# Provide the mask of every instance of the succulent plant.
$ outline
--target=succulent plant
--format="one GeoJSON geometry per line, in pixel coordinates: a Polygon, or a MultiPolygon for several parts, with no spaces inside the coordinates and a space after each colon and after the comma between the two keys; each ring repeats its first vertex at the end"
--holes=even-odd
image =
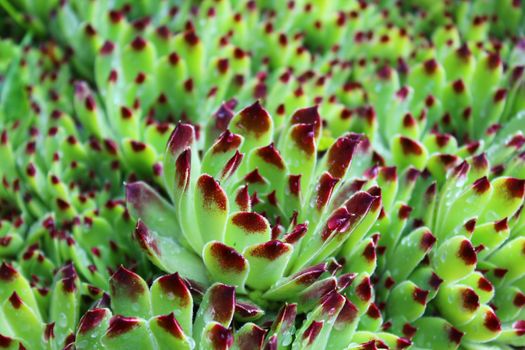
{"type": "Polygon", "coordinates": [[[219,283],[215,283],[209,287],[201,297],[200,305],[194,317],[192,287],[177,274],[165,275],[155,279],[149,288],[145,281],[138,275],[121,267],[110,279],[110,294],[84,314],[79,324],[75,342],[76,349],[122,349],[134,343],[134,347],[142,349],[234,349],[245,350],[268,349],[342,349],[353,345],[374,343],[387,344],[400,350],[412,344],[407,340],[385,332],[374,333],[359,331],[355,332],[358,319],[357,315],[358,311],[349,299],[335,291],[326,294],[316,307],[302,321],[297,317],[297,304],[286,304],[269,320],[260,325],[245,320],[254,317],[255,311],[236,297],[236,288],[219,283]]]}
{"type": "Polygon", "coordinates": [[[84,309],[86,300],[97,300],[102,294],[101,290],[87,285],[81,282],[74,268],[71,264],[63,266],[56,273],[52,285],[48,288],[36,285],[24,278],[22,274],[10,264],[4,263],[0,266],[0,300],[1,304],[0,319],[0,348],[5,349],[71,349],[71,345],[75,340],[75,334],[80,316],[84,309]]]}
{"type": "Polygon", "coordinates": [[[0,0],[0,30],[10,39],[0,40],[0,154],[5,164],[0,170],[0,258],[7,261],[0,266],[0,348],[19,349],[311,349],[507,349],[525,347],[524,205],[525,187],[525,3],[518,0],[486,1],[324,1],[208,0],[198,1],[48,0],[0,0]]]}
{"type": "Polygon", "coordinates": [[[105,287],[112,270],[122,263],[144,267],[143,272],[147,274],[147,265],[136,263],[144,259],[135,243],[129,238],[134,224],[130,219],[125,207],[120,176],[114,165],[115,159],[108,150],[108,142],[105,149],[85,128],[77,126],[73,108],[73,92],[69,83],[72,74],[62,50],[51,43],[46,43],[36,49],[30,46],[14,46],[12,59],[5,67],[5,74],[2,87],[2,107],[0,150],[5,165],[0,171],[2,182],[0,193],[1,210],[0,247],[0,257],[12,259],[18,256],[20,270],[27,278],[38,279],[45,285],[52,282],[55,269],[72,261],[82,278],[101,288],[105,287]],[[113,167],[114,171],[111,176],[105,176],[113,167]]]}
{"type": "Polygon", "coordinates": [[[330,274],[329,258],[339,251],[349,236],[363,236],[379,214],[381,199],[366,192],[358,192],[351,196],[341,191],[343,182],[358,172],[363,160],[358,157],[369,144],[354,133],[341,137],[329,148],[325,156],[317,159],[316,151],[318,139],[322,127],[316,107],[300,109],[286,120],[279,139],[274,140],[273,120],[264,108],[257,102],[237,113],[230,121],[230,129],[223,132],[212,146],[200,157],[196,149],[197,140],[194,128],[187,124],[178,124],[170,137],[164,158],[165,191],[169,194],[171,203],[144,182],[130,183],[126,185],[128,208],[131,214],[139,219],[134,235],[153,263],[167,272],[178,271],[181,275],[204,285],[217,281],[237,286],[238,292],[251,294],[254,299],[295,301],[304,297],[308,305],[313,303],[312,293],[336,282],[330,274]]]}

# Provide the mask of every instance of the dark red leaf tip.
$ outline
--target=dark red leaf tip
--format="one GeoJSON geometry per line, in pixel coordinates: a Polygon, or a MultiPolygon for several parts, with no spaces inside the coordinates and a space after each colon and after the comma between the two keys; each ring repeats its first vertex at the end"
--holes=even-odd
{"type": "Polygon", "coordinates": [[[452,85],[453,89],[454,89],[455,93],[460,94],[464,93],[465,91],[465,85],[463,81],[464,80],[459,79],[459,80],[454,81],[452,85]]]}
{"type": "Polygon", "coordinates": [[[513,303],[516,307],[521,308],[524,306],[525,306],[525,294],[521,292],[517,292],[513,300],[513,303]]]}
{"type": "Polygon", "coordinates": [[[9,348],[12,343],[13,339],[9,337],[5,336],[1,334],[0,335],[0,347],[3,348],[9,348]]]}
{"type": "Polygon", "coordinates": [[[188,305],[191,301],[191,295],[190,291],[188,287],[180,277],[177,272],[176,274],[171,274],[162,276],[158,280],[159,285],[166,294],[170,294],[178,297],[180,302],[182,306],[188,305]]]}
{"type": "Polygon", "coordinates": [[[343,177],[352,159],[353,154],[356,146],[361,140],[361,136],[356,134],[351,134],[338,138],[334,144],[330,148],[327,155],[327,164],[328,170],[333,177],[339,178],[343,177]]]}
{"type": "Polygon", "coordinates": [[[480,306],[478,294],[472,289],[470,288],[465,288],[462,293],[461,295],[462,301],[462,305],[464,309],[470,311],[468,312],[473,312],[477,310],[480,306]]]}
{"type": "Polygon", "coordinates": [[[406,323],[403,325],[402,332],[403,334],[406,338],[411,339],[413,338],[417,331],[417,328],[408,323],[406,323]]]}
{"type": "Polygon", "coordinates": [[[19,295],[18,295],[15,290],[8,299],[14,309],[19,309],[21,306],[23,302],[19,295]]]}
{"type": "Polygon", "coordinates": [[[495,103],[502,102],[505,98],[507,94],[507,90],[505,89],[498,89],[494,94],[494,95],[493,99],[495,103]]]}
{"type": "Polygon", "coordinates": [[[80,321],[79,330],[79,334],[84,334],[96,328],[102,321],[106,315],[107,311],[106,309],[91,309],[86,312],[80,321]]]}
{"type": "Polygon", "coordinates": [[[278,258],[284,254],[290,251],[290,246],[289,246],[278,240],[273,240],[264,243],[257,246],[250,252],[252,256],[263,258],[269,260],[274,260],[278,258]]]}
{"type": "Polygon", "coordinates": [[[479,289],[484,291],[487,292],[491,292],[493,289],[493,287],[490,281],[486,278],[482,276],[481,276],[478,281],[477,285],[479,289]]]}
{"type": "Polygon", "coordinates": [[[496,232],[499,232],[504,230],[508,230],[508,222],[507,218],[502,218],[504,219],[494,222],[494,228],[496,232]]]}
{"type": "Polygon", "coordinates": [[[433,272],[428,281],[428,283],[434,290],[437,290],[443,281],[443,279],[433,272]]]}
{"type": "Polygon", "coordinates": [[[4,261],[0,267],[0,280],[5,281],[7,282],[12,281],[18,276],[18,272],[13,268],[13,266],[5,262],[4,261]]]}
{"type": "Polygon", "coordinates": [[[300,185],[301,175],[290,175],[288,181],[288,185],[290,193],[291,194],[294,196],[298,197],[300,193],[300,185]]]}
{"type": "Polygon", "coordinates": [[[175,337],[179,339],[183,339],[185,337],[184,332],[175,317],[173,311],[172,313],[165,315],[158,316],[156,319],[157,324],[167,332],[175,337]]]}
{"type": "Polygon", "coordinates": [[[482,194],[489,190],[491,186],[489,181],[487,177],[485,176],[483,177],[478,179],[473,183],[472,188],[476,193],[481,194],[482,194]]]}
{"type": "Polygon", "coordinates": [[[513,323],[512,326],[518,336],[523,336],[525,333],[525,320],[520,320],[518,321],[513,323]]]}
{"type": "Polygon", "coordinates": [[[322,296],[321,303],[322,310],[325,315],[333,316],[342,308],[345,302],[345,297],[333,290],[322,296]]]}
{"type": "Polygon", "coordinates": [[[448,335],[449,341],[456,344],[460,344],[461,342],[462,336],[463,338],[464,333],[458,330],[457,328],[448,325],[444,327],[446,327],[446,331],[448,335]]]}
{"type": "Polygon", "coordinates": [[[425,251],[427,251],[431,249],[436,241],[436,237],[429,231],[426,232],[421,235],[420,245],[421,249],[425,251]]]}
{"type": "Polygon", "coordinates": [[[507,191],[508,195],[512,198],[523,198],[525,193],[525,179],[510,178],[506,179],[505,184],[507,191]]]}
{"type": "Polygon", "coordinates": [[[212,207],[212,205],[220,210],[225,211],[227,208],[228,200],[224,192],[218,182],[211,175],[204,174],[200,176],[197,182],[197,186],[203,194],[205,207],[210,208],[212,207]]]}
{"type": "Polygon", "coordinates": [[[316,281],[327,269],[326,263],[322,263],[317,265],[310,267],[298,272],[294,276],[293,274],[293,279],[299,284],[305,285],[309,285],[316,281]]]}
{"type": "Polygon", "coordinates": [[[366,313],[370,318],[374,319],[378,319],[381,317],[381,313],[379,309],[376,305],[375,303],[371,303],[366,313]]]}
{"type": "Polygon", "coordinates": [[[232,345],[234,339],[232,333],[229,329],[224,327],[220,324],[215,324],[210,331],[209,338],[212,344],[213,348],[218,350],[221,349],[229,349],[232,345]]]}
{"type": "Polygon", "coordinates": [[[399,209],[398,214],[398,218],[402,220],[407,220],[411,213],[413,209],[412,207],[403,204],[399,209]]]}
{"type": "Polygon", "coordinates": [[[357,287],[356,285],[356,293],[359,298],[363,301],[367,301],[371,299],[372,295],[372,286],[369,277],[365,277],[357,287]]]}
{"type": "Polygon", "coordinates": [[[501,66],[501,60],[500,56],[496,53],[490,53],[487,58],[487,67],[492,70],[496,69],[501,66]]]}
{"type": "Polygon", "coordinates": [[[416,287],[413,292],[412,295],[414,301],[422,305],[426,305],[426,301],[429,293],[429,291],[421,289],[416,287]]]}
{"type": "Polygon", "coordinates": [[[438,67],[438,62],[434,59],[430,59],[426,61],[425,61],[423,65],[424,65],[425,72],[430,75],[434,74],[436,71],[438,67]]]}
{"type": "Polygon", "coordinates": [[[422,147],[415,141],[407,137],[403,136],[402,135],[399,139],[402,150],[404,154],[410,155],[411,154],[416,155],[420,155],[424,152],[423,151],[422,147]]]}
{"type": "Polygon", "coordinates": [[[285,165],[283,160],[279,152],[275,147],[273,143],[271,143],[271,144],[265,147],[260,148],[256,151],[257,155],[263,159],[266,163],[271,164],[278,168],[279,169],[284,169],[285,165]]]}
{"type": "Polygon", "coordinates": [[[135,299],[145,292],[144,286],[141,282],[143,281],[141,277],[135,273],[127,269],[120,265],[116,272],[112,275],[110,281],[110,285],[111,295],[118,298],[119,296],[128,297],[132,299],[135,299]]]}
{"type": "Polygon", "coordinates": [[[306,329],[303,335],[303,339],[305,339],[309,345],[313,343],[316,339],[320,332],[324,324],[322,321],[313,321],[311,325],[306,329]]]}
{"type": "Polygon", "coordinates": [[[294,227],[290,233],[286,235],[283,239],[285,243],[293,244],[299,241],[306,233],[308,229],[308,224],[306,223],[302,223],[304,224],[299,224],[294,227]]]}
{"type": "Polygon", "coordinates": [[[499,319],[496,315],[492,310],[490,310],[486,312],[484,322],[484,326],[489,330],[496,333],[497,332],[501,331],[501,324],[499,319]]]}
{"type": "Polygon", "coordinates": [[[257,138],[266,133],[270,130],[271,126],[271,119],[268,113],[261,105],[259,101],[257,101],[239,112],[239,118],[236,124],[236,127],[247,132],[253,133],[257,138]]]}
{"type": "Polygon", "coordinates": [[[110,318],[109,327],[106,336],[110,338],[120,336],[131,331],[139,325],[139,319],[132,317],[126,317],[117,315],[110,318]]]}
{"type": "Polygon", "coordinates": [[[315,140],[315,128],[313,124],[296,124],[292,129],[291,133],[291,137],[294,141],[298,148],[305,152],[309,156],[314,155],[316,147],[315,140]]]}
{"type": "Polygon", "coordinates": [[[234,249],[224,244],[219,242],[214,242],[211,248],[211,253],[218,261],[222,268],[229,271],[231,270],[241,272],[246,269],[246,261],[243,256],[234,249]]]}
{"type": "Polygon", "coordinates": [[[234,214],[231,220],[233,224],[241,228],[244,232],[249,233],[265,232],[268,228],[268,224],[266,220],[262,215],[252,212],[240,212],[235,214],[234,214]]]}
{"type": "Polygon", "coordinates": [[[477,256],[474,248],[469,240],[463,240],[460,245],[458,252],[458,257],[464,261],[466,265],[473,265],[477,263],[477,256]]]}
{"type": "Polygon", "coordinates": [[[145,39],[140,36],[137,36],[131,43],[132,48],[137,51],[141,51],[142,50],[146,47],[147,43],[145,39]]]}

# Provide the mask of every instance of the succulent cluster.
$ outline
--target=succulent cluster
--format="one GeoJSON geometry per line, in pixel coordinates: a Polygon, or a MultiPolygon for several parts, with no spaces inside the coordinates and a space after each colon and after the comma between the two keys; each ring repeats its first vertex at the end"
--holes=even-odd
{"type": "Polygon", "coordinates": [[[525,2],[518,0],[480,1],[251,0],[151,1],[101,0],[0,0],[0,100],[0,259],[0,349],[213,349],[260,350],[427,349],[510,349],[525,347],[525,2]]]}

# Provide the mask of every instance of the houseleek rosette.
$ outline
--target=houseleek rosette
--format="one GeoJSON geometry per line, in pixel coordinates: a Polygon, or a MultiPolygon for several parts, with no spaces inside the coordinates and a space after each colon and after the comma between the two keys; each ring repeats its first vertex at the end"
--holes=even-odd
{"type": "Polygon", "coordinates": [[[519,59],[523,52],[520,43],[513,46],[506,53],[476,48],[473,44],[458,42],[454,45],[448,46],[444,45],[427,53],[422,53],[422,57],[411,62],[410,69],[404,72],[389,65],[377,66],[362,72],[356,78],[356,84],[348,85],[349,97],[346,112],[341,114],[325,113],[328,127],[333,137],[350,130],[364,132],[387,164],[394,164],[402,168],[410,164],[421,170],[425,167],[424,160],[430,152],[450,153],[458,147],[464,147],[460,155],[488,150],[492,143],[500,143],[523,130],[523,108],[524,98],[523,61],[519,59]],[[489,88],[479,88],[488,82],[489,88]],[[409,155],[400,149],[413,151],[409,155]]]}
{"type": "Polygon", "coordinates": [[[487,341],[495,346],[521,345],[523,341],[522,307],[523,291],[521,284],[523,274],[513,262],[522,258],[521,249],[523,245],[520,236],[523,218],[521,214],[525,192],[525,181],[521,172],[515,173],[518,177],[493,175],[485,153],[472,156],[463,161],[456,156],[443,154],[437,158],[443,161],[442,167],[429,167],[422,174],[414,168],[407,168],[399,178],[395,167],[373,167],[366,172],[367,177],[354,181],[353,186],[362,189],[380,185],[383,207],[377,223],[370,231],[370,244],[363,251],[363,257],[368,257],[369,264],[363,264],[364,259],[347,262],[344,269],[372,271],[376,294],[374,304],[369,304],[366,316],[359,324],[372,331],[382,329],[411,339],[416,347],[427,348],[435,347],[454,349],[460,345],[469,348],[478,348],[487,341]]]}
{"type": "MultiPolygon", "coordinates": [[[[1,214],[0,243],[0,257],[11,259],[18,256],[18,264],[26,277],[39,280],[44,285],[52,282],[55,269],[72,260],[81,276],[99,287],[105,287],[112,269],[123,263],[147,269],[143,263],[138,263],[143,257],[129,235],[134,223],[130,219],[122,199],[122,188],[118,162],[113,154],[115,148],[112,142],[97,139],[85,128],[78,127],[75,112],[71,105],[74,93],[70,84],[71,72],[64,52],[52,43],[44,43],[39,47],[21,46],[5,67],[5,75],[2,84],[2,117],[0,121],[0,153],[5,164],[0,171],[2,182],[0,188],[1,214]]],[[[85,105],[89,106],[92,100],[86,97],[85,105]]]]}
{"type": "Polygon", "coordinates": [[[299,109],[284,122],[285,126],[278,139],[274,139],[272,118],[257,102],[237,113],[231,120],[228,128],[201,157],[198,153],[194,128],[187,124],[178,124],[169,140],[164,158],[165,188],[170,197],[170,203],[144,182],[127,183],[127,200],[130,213],[139,220],[134,235],[153,263],[168,272],[178,272],[185,277],[205,285],[217,281],[237,286],[239,293],[247,293],[256,300],[303,300],[303,307],[308,308],[327,290],[334,289],[336,280],[330,258],[338,252],[349,236],[359,237],[365,234],[378,216],[381,205],[380,197],[362,191],[349,195],[339,191],[342,182],[360,172],[360,155],[369,144],[357,135],[350,134],[340,138],[329,148],[325,156],[317,159],[317,144],[322,125],[316,107],[299,109]]]}
{"type": "Polygon", "coordinates": [[[0,349],[33,349],[38,350],[73,349],[72,345],[74,341],[79,319],[86,306],[86,301],[92,301],[101,297],[102,293],[100,289],[89,286],[81,282],[74,268],[71,264],[64,266],[57,270],[52,284],[48,288],[36,285],[25,278],[19,271],[9,264],[3,263],[0,267],[0,349]]]}
{"type": "Polygon", "coordinates": [[[132,344],[134,348],[147,349],[204,349],[223,350],[232,349],[245,350],[268,349],[341,349],[351,346],[367,348],[370,344],[387,345],[399,350],[410,346],[410,341],[385,332],[372,333],[355,331],[358,320],[358,310],[350,300],[336,291],[326,294],[304,320],[297,318],[297,304],[286,304],[264,324],[258,325],[247,320],[255,318],[260,311],[239,299],[234,287],[218,283],[212,284],[200,297],[200,304],[194,316],[194,300],[191,293],[192,287],[177,274],[165,275],[154,280],[150,286],[138,275],[121,267],[110,279],[110,294],[86,312],[80,321],[76,335],[75,345],[77,349],[121,349],[132,344]]]}

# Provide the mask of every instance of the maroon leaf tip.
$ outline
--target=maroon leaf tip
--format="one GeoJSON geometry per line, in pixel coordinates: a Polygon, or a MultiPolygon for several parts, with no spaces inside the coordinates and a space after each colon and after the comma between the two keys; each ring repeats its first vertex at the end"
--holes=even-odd
{"type": "Polygon", "coordinates": [[[411,339],[416,334],[417,330],[417,328],[408,323],[406,323],[403,325],[402,332],[403,334],[406,338],[411,339]]]}
{"type": "Polygon", "coordinates": [[[10,300],[9,301],[13,307],[13,308],[17,309],[20,308],[23,302],[22,300],[16,292],[16,291],[12,293],[8,300],[10,300]]]}
{"type": "Polygon", "coordinates": [[[188,287],[176,272],[175,274],[171,274],[163,276],[158,279],[158,282],[163,291],[167,294],[171,294],[179,298],[182,306],[188,305],[191,301],[191,295],[190,291],[188,287]]]}
{"type": "Polygon", "coordinates": [[[345,297],[345,303],[342,308],[337,317],[336,322],[337,323],[344,323],[348,324],[353,322],[358,316],[359,312],[356,306],[345,297]]]}
{"type": "Polygon", "coordinates": [[[8,282],[14,280],[18,274],[18,273],[13,267],[13,266],[5,262],[4,261],[0,267],[0,280],[6,281],[8,282]]]}
{"type": "Polygon", "coordinates": [[[322,309],[325,314],[331,316],[338,312],[345,302],[345,298],[340,294],[338,292],[332,291],[324,296],[322,302],[322,309]]]}
{"type": "Polygon", "coordinates": [[[107,311],[106,309],[91,309],[86,312],[80,321],[79,330],[79,334],[84,334],[97,327],[102,321],[106,315],[107,311]]]}
{"type": "Polygon", "coordinates": [[[240,212],[233,215],[232,220],[233,224],[241,228],[244,232],[249,233],[265,232],[268,227],[268,224],[265,218],[261,215],[257,213],[251,212],[240,212]]]}
{"type": "Polygon", "coordinates": [[[110,283],[111,292],[112,296],[117,297],[119,296],[121,292],[127,297],[134,299],[145,292],[144,287],[141,282],[143,281],[141,277],[135,273],[127,269],[120,265],[116,272],[111,276],[110,283]]]}
{"type": "Polygon", "coordinates": [[[232,346],[233,342],[233,337],[232,332],[228,329],[219,324],[215,324],[210,331],[209,338],[212,344],[213,349],[220,350],[228,349],[232,346]]]}
{"type": "Polygon", "coordinates": [[[189,124],[182,123],[178,123],[169,138],[168,143],[168,151],[174,155],[180,154],[179,153],[191,146],[194,140],[195,134],[194,128],[189,124]]]}
{"type": "Polygon", "coordinates": [[[464,261],[466,265],[473,265],[477,263],[477,256],[474,248],[469,240],[463,240],[460,245],[458,252],[458,256],[464,261]]]}
{"type": "Polygon", "coordinates": [[[422,249],[422,250],[427,251],[432,248],[432,247],[436,241],[436,237],[429,231],[428,231],[424,233],[423,234],[421,238],[420,245],[422,249]]]}
{"type": "Polygon", "coordinates": [[[299,241],[306,233],[308,229],[308,224],[306,223],[302,223],[304,224],[299,224],[294,227],[290,233],[286,235],[283,239],[285,243],[293,244],[299,241]]]}
{"type": "Polygon", "coordinates": [[[462,295],[461,294],[463,308],[471,312],[472,312],[476,311],[479,307],[480,305],[479,301],[479,297],[476,292],[472,289],[471,288],[467,288],[463,290],[462,295]]]}
{"type": "Polygon", "coordinates": [[[116,315],[111,318],[109,323],[109,327],[106,335],[111,338],[120,336],[132,330],[137,327],[140,322],[138,318],[131,317],[127,317],[116,315]]]}
{"type": "Polygon", "coordinates": [[[158,316],[156,319],[156,321],[160,327],[164,329],[167,332],[177,338],[182,339],[184,338],[184,333],[180,325],[176,319],[173,312],[171,314],[158,316]]]}
{"type": "Polygon", "coordinates": [[[426,301],[429,293],[429,291],[421,289],[416,287],[413,292],[412,295],[414,301],[422,305],[426,305],[426,301]]]}
{"type": "Polygon", "coordinates": [[[279,169],[284,169],[285,164],[279,152],[275,147],[273,143],[265,147],[260,148],[256,151],[257,155],[261,157],[266,163],[271,164],[278,168],[279,169]]]}
{"type": "Polygon", "coordinates": [[[350,134],[343,137],[338,138],[334,144],[330,148],[327,155],[327,167],[330,174],[336,178],[342,178],[344,175],[352,159],[353,154],[356,146],[361,140],[361,136],[356,134],[350,134]]]}
{"type": "Polygon", "coordinates": [[[219,137],[215,143],[212,147],[212,153],[225,153],[235,149],[238,149],[241,143],[242,139],[239,135],[232,133],[228,130],[225,130],[219,137]]]}
{"type": "Polygon", "coordinates": [[[507,178],[505,184],[508,193],[511,198],[523,198],[525,193],[525,179],[509,178],[507,178]]]}
{"type": "Polygon", "coordinates": [[[226,195],[219,184],[214,178],[207,174],[203,174],[197,181],[197,185],[203,195],[205,201],[204,202],[205,207],[210,208],[212,207],[212,204],[220,210],[225,211],[227,207],[227,199],[226,195]]]}
{"type": "Polygon", "coordinates": [[[475,192],[479,194],[480,194],[484,193],[490,189],[490,183],[487,177],[485,176],[481,178],[480,178],[473,183],[472,187],[475,192]]]}
{"type": "Polygon", "coordinates": [[[376,305],[375,303],[371,303],[366,313],[370,318],[374,319],[378,319],[381,317],[381,313],[379,309],[376,305]]]}
{"type": "Polygon", "coordinates": [[[417,155],[421,155],[423,152],[423,150],[419,144],[415,141],[407,137],[403,136],[399,137],[400,143],[403,153],[408,155],[412,154],[417,155]]]}
{"type": "Polygon", "coordinates": [[[316,206],[318,210],[324,208],[328,203],[332,194],[333,189],[339,180],[326,172],[322,174],[319,180],[317,191],[316,206]]]}
{"type": "Polygon", "coordinates": [[[303,335],[303,339],[305,339],[309,345],[313,343],[316,339],[320,332],[324,324],[322,321],[313,321],[311,325],[306,329],[303,335]]]}
{"type": "Polygon", "coordinates": [[[243,256],[234,249],[224,244],[219,242],[214,242],[211,248],[211,254],[216,258],[223,269],[227,270],[231,270],[241,272],[246,268],[246,261],[243,256]]]}
{"type": "Polygon", "coordinates": [[[240,129],[249,132],[254,133],[256,137],[260,137],[263,134],[269,131],[271,126],[271,119],[268,113],[261,105],[259,101],[256,101],[255,103],[243,109],[239,114],[239,119],[237,122],[236,127],[240,129]]]}
{"type": "Polygon", "coordinates": [[[149,230],[142,220],[139,219],[135,228],[134,235],[135,239],[137,240],[141,247],[147,251],[151,249],[157,254],[160,254],[160,251],[158,247],[157,243],[154,239],[150,234],[149,230]]]}
{"type": "Polygon", "coordinates": [[[517,292],[513,300],[513,303],[516,307],[521,308],[524,306],[525,306],[525,294],[524,294],[521,292],[517,292]]]}
{"type": "Polygon", "coordinates": [[[131,45],[134,50],[139,51],[143,50],[146,47],[147,43],[145,39],[140,36],[138,36],[132,41],[131,45]]]}
{"type": "Polygon", "coordinates": [[[356,293],[359,298],[364,301],[369,301],[372,296],[372,288],[370,280],[370,278],[366,276],[356,288],[356,293]]]}
{"type": "Polygon", "coordinates": [[[272,240],[259,245],[251,251],[251,255],[258,257],[264,258],[268,260],[274,260],[291,250],[290,249],[290,246],[287,245],[278,240],[272,240]]]}
{"type": "Polygon", "coordinates": [[[449,341],[452,342],[456,344],[460,344],[462,338],[464,334],[464,333],[458,330],[457,328],[450,326],[447,325],[446,327],[446,331],[448,335],[449,341]]]}
{"type": "Polygon", "coordinates": [[[493,290],[493,286],[489,280],[484,277],[480,277],[477,284],[478,288],[482,290],[487,292],[491,292],[493,290]]]}
{"type": "Polygon", "coordinates": [[[5,336],[1,334],[0,335],[0,347],[5,348],[11,347],[10,346],[13,340],[12,338],[5,336]]]}
{"type": "Polygon", "coordinates": [[[503,219],[494,223],[494,228],[496,232],[501,232],[499,231],[507,230],[508,228],[508,222],[507,218],[503,218],[503,219]]]}
{"type": "Polygon", "coordinates": [[[308,155],[312,155],[315,151],[315,132],[313,124],[296,124],[292,129],[291,136],[298,148],[299,148],[303,151],[308,155]]]}
{"type": "Polygon", "coordinates": [[[431,287],[435,290],[437,290],[442,283],[444,281],[438,275],[433,272],[432,271],[431,277],[430,277],[428,282],[431,287]]]}
{"type": "Polygon", "coordinates": [[[493,311],[490,310],[486,312],[486,313],[484,321],[484,326],[489,330],[496,333],[497,332],[501,331],[501,324],[499,319],[493,311]]]}
{"type": "Polygon", "coordinates": [[[222,284],[218,284],[213,286],[209,292],[210,294],[210,305],[213,309],[213,316],[214,320],[220,323],[228,323],[231,319],[235,310],[235,287],[229,286],[222,284]]]}

